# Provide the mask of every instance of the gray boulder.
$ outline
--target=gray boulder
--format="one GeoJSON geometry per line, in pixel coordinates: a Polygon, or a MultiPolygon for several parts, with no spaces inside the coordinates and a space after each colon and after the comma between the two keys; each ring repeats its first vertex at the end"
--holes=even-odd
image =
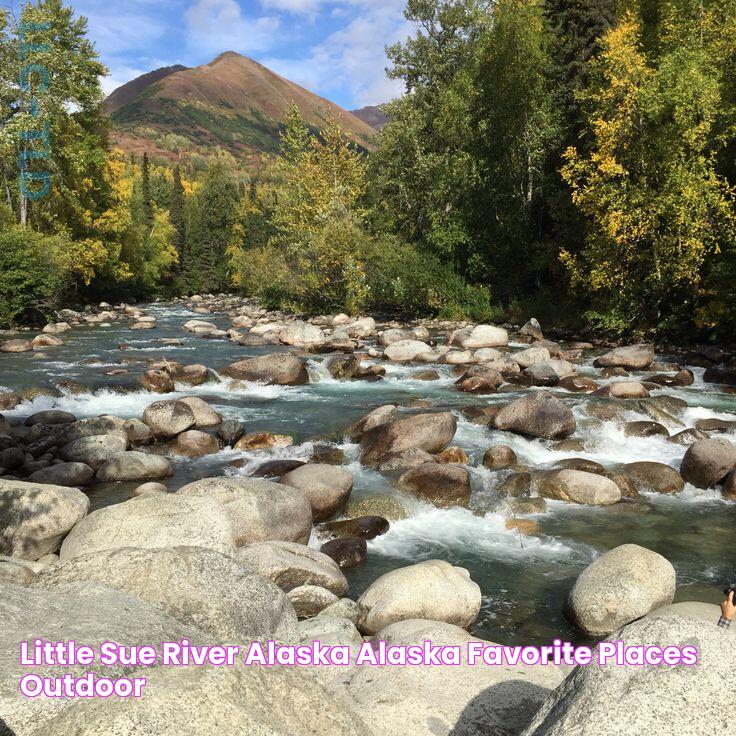
{"type": "Polygon", "coordinates": [[[190,497],[173,494],[152,493],[140,496],[124,502],[96,510],[76,524],[62,544],[60,555],[62,561],[99,551],[131,547],[154,549],[182,546],[195,546],[207,548],[227,555],[234,551],[233,529],[225,509],[213,498],[190,497]]]}
{"type": "Polygon", "coordinates": [[[620,347],[600,356],[594,361],[594,365],[601,368],[610,367],[618,367],[630,370],[644,370],[650,366],[654,360],[654,347],[649,344],[639,344],[628,346],[620,347]]]}
{"type": "Polygon", "coordinates": [[[180,488],[175,495],[186,498],[212,499],[222,506],[232,525],[236,547],[273,540],[306,543],[311,533],[312,523],[312,512],[310,502],[302,491],[269,481],[249,478],[222,477],[199,480],[180,488]]]}
{"type": "Polygon", "coordinates": [[[396,487],[400,490],[410,493],[441,508],[447,508],[455,506],[466,506],[469,500],[471,491],[470,474],[467,469],[458,465],[441,464],[434,462],[429,462],[410,469],[403,473],[396,482],[396,487]]]}
{"type": "Polygon", "coordinates": [[[574,433],[576,428],[576,421],[571,409],[551,393],[540,391],[535,391],[505,406],[498,412],[493,420],[494,425],[498,430],[510,431],[529,436],[551,439],[562,439],[574,433]]]}
{"type": "Polygon", "coordinates": [[[89,498],[78,489],[52,485],[0,479],[0,554],[30,560],[37,560],[45,555],[56,552],[64,536],[86,515],[89,508],[89,498]]]}
{"type": "Polygon", "coordinates": [[[118,454],[103,464],[96,473],[97,481],[104,482],[143,481],[154,480],[169,477],[173,474],[172,466],[166,458],[160,456],[137,451],[131,451],[118,454]]]}
{"type": "Polygon", "coordinates": [[[344,509],[350,496],[353,486],[353,478],[352,474],[341,468],[329,465],[319,464],[305,464],[283,475],[280,480],[281,484],[301,490],[306,496],[311,506],[314,522],[324,521],[334,516],[344,509]]]}
{"type": "Polygon", "coordinates": [[[344,596],[348,589],[348,582],[339,567],[332,559],[318,551],[297,543],[271,541],[251,545],[238,550],[237,557],[246,567],[274,582],[282,589],[288,592],[300,586],[307,585],[317,586],[326,589],[339,597],[344,596]]]}
{"type": "Polygon", "coordinates": [[[568,598],[566,612],[569,619],[582,631],[595,636],[606,635],[658,608],[670,604],[675,594],[676,580],[675,571],[671,563],[659,554],[635,544],[624,544],[602,555],[587,567],[579,576],[568,598]]]}
{"type": "Polygon", "coordinates": [[[616,483],[609,478],[595,473],[572,469],[563,469],[558,471],[554,471],[540,474],[536,479],[535,488],[542,497],[581,504],[594,505],[611,505],[621,500],[621,491],[616,483]]]}
{"type": "Polygon", "coordinates": [[[720,484],[736,465],[736,447],[724,438],[698,440],[689,447],[682,461],[680,473],[684,480],[699,488],[707,489],[720,484]]]}
{"type": "Polygon", "coordinates": [[[309,376],[302,360],[292,354],[282,352],[246,359],[232,364],[223,371],[224,375],[232,378],[260,383],[266,385],[301,385],[309,383],[309,376]]]}
{"type": "Polygon", "coordinates": [[[209,549],[186,546],[165,549],[123,548],[96,552],[69,560],[40,571],[33,580],[32,587],[52,591],[60,589],[66,584],[79,581],[97,582],[120,591],[149,604],[184,624],[193,626],[216,637],[219,641],[242,644],[253,639],[275,639],[293,644],[297,639],[295,613],[285,594],[274,584],[251,572],[234,559],[209,549]]]}
{"type": "Polygon", "coordinates": [[[90,482],[94,476],[95,472],[91,467],[83,463],[72,462],[64,463],[63,462],[37,471],[28,476],[27,481],[32,483],[47,484],[69,487],[83,486],[90,482]]]}
{"type": "Polygon", "coordinates": [[[181,401],[168,401],[164,400],[153,403],[146,408],[143,415],[143,421],[149,426],[156,437],[163,438],[174,437],[183,432],[193,428],[196,424],[196,419],[192,408],[187,404],[181,401]]]}
{"type": "Polygon", "coordinates": [[[362,455],[362,462],[366,464],[376,464],[383,456],[401,453],[407,450],[419,449],[431,453],[441,452],[449,445],[455,435],[457,424],[455,417],[449,412],[419,414],[392,421],[363,434],[361,441],[362,455]]]}
{"type": "Polygon", "coordinates": [[[106,461],[127,450],[129,443],[127,434],[123,431],[116,431],[109,434],[84,437],[73,441],[65,445],[59,453],[61,459],[68,462],[74,462],[86,464],[96,470],[103,465],[106,461]]]}
{"type": "Polygon", "coordinates": [[[465,628],[474,622],[479,612],[481,603],[481,592],[479,586],[471,580],[468,570],[440,560],[429,560],[414,565],[394,570],[380,577],[363,593],[358,602],[366,610],[360,621],[360,629],[368,634],[374,634],[392,623],[408,619],[421,618],[447,622],[465,628]]]}
{"type": "Polygon", "coordinates": [[[644,667],[635,665],[623,666],[593,664],[578,668],[552,693],[524,732],[523,736],[618,736],[624,733],[636,736],[661,732],[664,723],[667,732],[694,736],[721,732],[730,719],[733,706],[733,691],[736,684],[736,640],[733,633],[695,618],[675,615],[646,618],[625,627],[610,637],[611,641],[623,640],[628,646],[693,647],[697,650],[697,665],[685,665],[644,667]]]}

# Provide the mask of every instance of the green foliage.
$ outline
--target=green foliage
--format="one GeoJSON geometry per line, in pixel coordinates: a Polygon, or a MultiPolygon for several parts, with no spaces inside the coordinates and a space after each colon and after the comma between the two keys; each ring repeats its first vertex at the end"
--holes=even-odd
{"type": "Polygon", "coordinates": [[[6,227],[0,226],[0,327],[7,328],[18,322],[29,322],[36,323],[50,315],[65,284],[65,274],[61,270],[55,256],[69,245],[61,236],[45,236],[15,225],[6,227]]]}

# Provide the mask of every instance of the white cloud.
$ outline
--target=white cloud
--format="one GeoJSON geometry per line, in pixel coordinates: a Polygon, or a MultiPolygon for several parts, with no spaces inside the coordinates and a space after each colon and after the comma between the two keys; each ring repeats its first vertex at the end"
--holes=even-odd
{"type": "Polygon", "coordinates": [[[263,63],[283,75],[311,89],[318,89],[322,95],[329,97],[331,93],[347,89],[352,97],[350,104],[356,107],[386,102],[402,93],[404,87],[400,81],[388,79],[384,71],[388,63],[385,52],[385,46],[404,39],[412,33],[413,27],[403,18],[404,0],[351,0],[350,5],[357,6],[358,12],[352,21],[312,47],[306,59],[287,59],[279,58],[265,59],[263,63]]]}
{"type": "Polygon", "coordinates": [[[184,13],[187,24],[187,37],[190,47],[203,51],[217,53],[228,50],[250,53],[267,50],[273,46],[276,40],[275,33],[281,24],[276,16],[251,17],[244,15],[239,4],[234,0],[198,0],[184,13]]]}

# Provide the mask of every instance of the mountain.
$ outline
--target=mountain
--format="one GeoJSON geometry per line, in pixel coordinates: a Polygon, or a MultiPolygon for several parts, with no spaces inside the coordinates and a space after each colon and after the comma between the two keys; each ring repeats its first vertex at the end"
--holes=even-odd
{"type": "Polygon", "coordinates": [[[387,115],[383,112],[379,106],[368,106],[352,111],[352,114],[375,129],[379,131],[386,125],[389,119],[387,115]]]}
{"type": "Polygon", "coordinates": [[[106,107],[112,117],[115,143],[125,151],[150,154],[172,159],[178,158],[179,153],[192,151],[204,153],[220,147],[240,156],[275,152],[278,148],[281,125],[292,104],[296,104],[308,124],[316,129],[322,127],[331,107],[338,115],[345,133],[359,146],[370,150],[376,130],[358,117],[280,76],[255,61],[233,52],[225,52],[209,63],[198,67],[167,67],[139,77],[113,92],[106,100],[106,107]]]}

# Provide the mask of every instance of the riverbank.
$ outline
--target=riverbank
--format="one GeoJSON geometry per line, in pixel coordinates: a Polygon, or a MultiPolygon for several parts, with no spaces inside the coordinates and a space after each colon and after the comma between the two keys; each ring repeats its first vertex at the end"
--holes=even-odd
{"type": "MultiPolygon", "coordinates": [[[[231,297],[203,297],[184,302],[127,307],[102,304],[95,313],[61,312],[58,322],[0,355],[4,433],[1,478],[82,488],[49,548],[63,540],[60,565],[51,549],[11,552],[24,560],[15,581],[31,586],[42,610],[41,590],[60,590],[55,571],[78,569],[71,577],[90,579],[80,559],[94,558],[108,585],[118,564],[138,571],[163,564],[154,551],[112,559],[111,548],[199,545],[276,582],[287,598],[272,598],[267,619],[254,610],[250,623],[263,635],[295,636],[296,618],[303,638],[329,635],[353,645],[401,624],[400,642],[430,630],[453,642],[471,636],[504,644],[547,644],[556,638],[590,643],[672,600],[717,602],[736,562],[731,546],[734,512],[729,441],[736,426],[736,400],[729,386],[706,379],[732,380],[725,356],[712,349],[674,355],[641,345],[606,353],[602,345],[549,341],[534,322],[518,330],[435,321],[401,324],[335,314],[304,321],[231,297]],[[616,579],[615,598],[628,603],[608,621],[591,620],[580,588],[571,609],[571,590],[604,552],[633,544],[636,549],[589,585],[596,601],[604,591],[597,579],[616,579]],[[452,629],[424,629],[401,621],[435,618],[452,629]],[[170,525],[171,514],[186,521],[170,525]]],[[[565,673],[541,673],[535,706],[517,720],[515,734],[565,673]]],[[[372,707],[364,677],[352,671],[346,687],[369,714],[372,707]]],[[[219,614],[184,623],[201,627],[219,614]]],[[[204,587],[214,599],[226,594],[204,587]]],[[[196,565],[214,565],[210,556],[196,565]]]]}

